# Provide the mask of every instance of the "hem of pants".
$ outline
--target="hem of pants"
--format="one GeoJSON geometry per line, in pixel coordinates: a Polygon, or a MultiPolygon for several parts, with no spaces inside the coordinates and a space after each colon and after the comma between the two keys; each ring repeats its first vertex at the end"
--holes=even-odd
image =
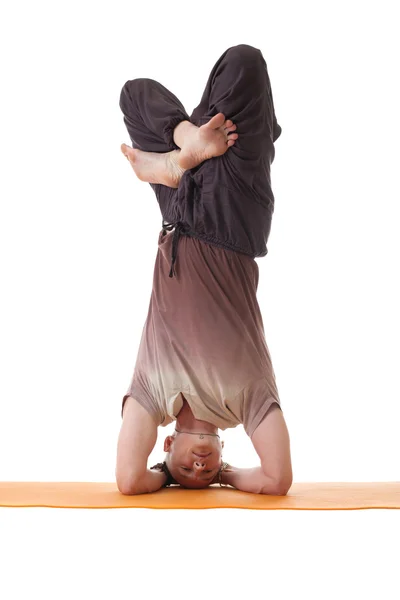
{"type": "Polygon", "coordinates": [[[179,123],[186,120],[190,120],[188,116],[177,116],[172,118],[164,128],[163,131],[163,136],[165,141],[168,145],[171,150],[180,150],[179,145],[178,147],[174,141],[173,136],[174,130],[179,123]]]}
{"type": "MultiPolygon", "coordinates": [[[[184,230],[186,231],[181,231],[181,235],[185,235],[196,238],[204,242],[223,248],[223,249],[241,253],[252,258],[267,256],[268,252],[268,248],[265,247],[265,249],[258,252],[253,252],[248,250],[241,247],[236,244],[220,240],[214,236],[207,234],[200,233],[192,230],[184,230]]],[[[166,217],[163,221],[170,222],[173,220],[166,217]]]]}

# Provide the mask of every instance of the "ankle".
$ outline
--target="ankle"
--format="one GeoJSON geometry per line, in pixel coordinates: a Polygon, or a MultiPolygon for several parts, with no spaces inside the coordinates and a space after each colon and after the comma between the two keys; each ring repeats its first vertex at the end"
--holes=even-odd
{"type": "Polygon", "coordinates": [[[189,132],[199,128],[190,122],[185,120],[180,122],[175,128],[173,132],[173,139],[175,143],[179,148],[183,148],[185,138],[189,132]]]}
{"type": "Polygon", "coordinates": [[[167,153],[167,158],[171,172],[174,178],[174,185],[170,187],[178,187],[182,176],[187,169],[184,168],[179,165],[179,156],[182,150],[175,150],[167,153]]]}

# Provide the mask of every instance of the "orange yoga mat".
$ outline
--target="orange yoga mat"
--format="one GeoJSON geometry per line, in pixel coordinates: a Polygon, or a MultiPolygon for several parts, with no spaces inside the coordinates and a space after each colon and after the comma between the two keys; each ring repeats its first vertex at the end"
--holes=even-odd
{"type": "Polygon", "coordinates": [[[99,482],[0,482],[0,507],[44,507],[67,508],[138,508],[161,509],[194,509],[233,508],[267,510],[274,509],[285,510],[348,510],[374,508],[400,508],[400,482],[332,483],[294,483],[286,496],[269,496],[243,492],[230,487],[213,486],[199,490],[176,487],[163,488],[154,493],[129,496],[120,493],[115,483],[99,482]]]}

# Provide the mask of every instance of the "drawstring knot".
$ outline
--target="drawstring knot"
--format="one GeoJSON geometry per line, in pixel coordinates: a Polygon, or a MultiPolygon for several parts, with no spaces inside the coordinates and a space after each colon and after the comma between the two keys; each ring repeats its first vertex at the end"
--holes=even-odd
{"type": "Polygon", "coordinates": [[[163,233],[163,237],[167,231],[171,231],[175,228],[174,235],[172,245],[172,254],[171,267],[169,275],[172,278],[174,274],[174,265],[176,261],[178,244],[181,233],[185,231],[185,225],[180,221],[169,223],[163,221],[162,224],[163,233]]]}

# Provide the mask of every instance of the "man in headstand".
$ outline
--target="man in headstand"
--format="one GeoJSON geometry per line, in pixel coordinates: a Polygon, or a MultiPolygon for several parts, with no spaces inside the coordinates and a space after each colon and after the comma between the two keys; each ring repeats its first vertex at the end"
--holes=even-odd
{"type": "Polygon", "coordinates": [[[289,434],[282,411],[273,367],[265,338],[262,318],[256,295],[259,272],[255,257],[265,257],[274,206],[270,170],[275,154],[274,144],[282,130],[276,119],[271,86],[266,63],[260,50],[244,43],[227,49],[212,69],[200,103],[190,117],[177,97],[157,81],[142,78],[127,81],[121,90],[120,105],[132,145],[122,144],[121,149],[139,179],[150,184],[156,195],[162,216],[150,303],[133,374],[122,401],[122,422],[117,451],[116,479],[119,491],[124,494],[139,494],[153,492],[166,485],[177,484],[189,488],[203,488],[215,483],[254,493],[285,495],[293,484],[289,434]],[[222,461],[223,444],[217,431],[242,424],[260,459],[260,464],[252,468],[237,468],[222,461]],[[156,443],[158,427],[174,422],[176,430],[164,440],[165,461],[147,469],[147,460],[156,443]]]}

